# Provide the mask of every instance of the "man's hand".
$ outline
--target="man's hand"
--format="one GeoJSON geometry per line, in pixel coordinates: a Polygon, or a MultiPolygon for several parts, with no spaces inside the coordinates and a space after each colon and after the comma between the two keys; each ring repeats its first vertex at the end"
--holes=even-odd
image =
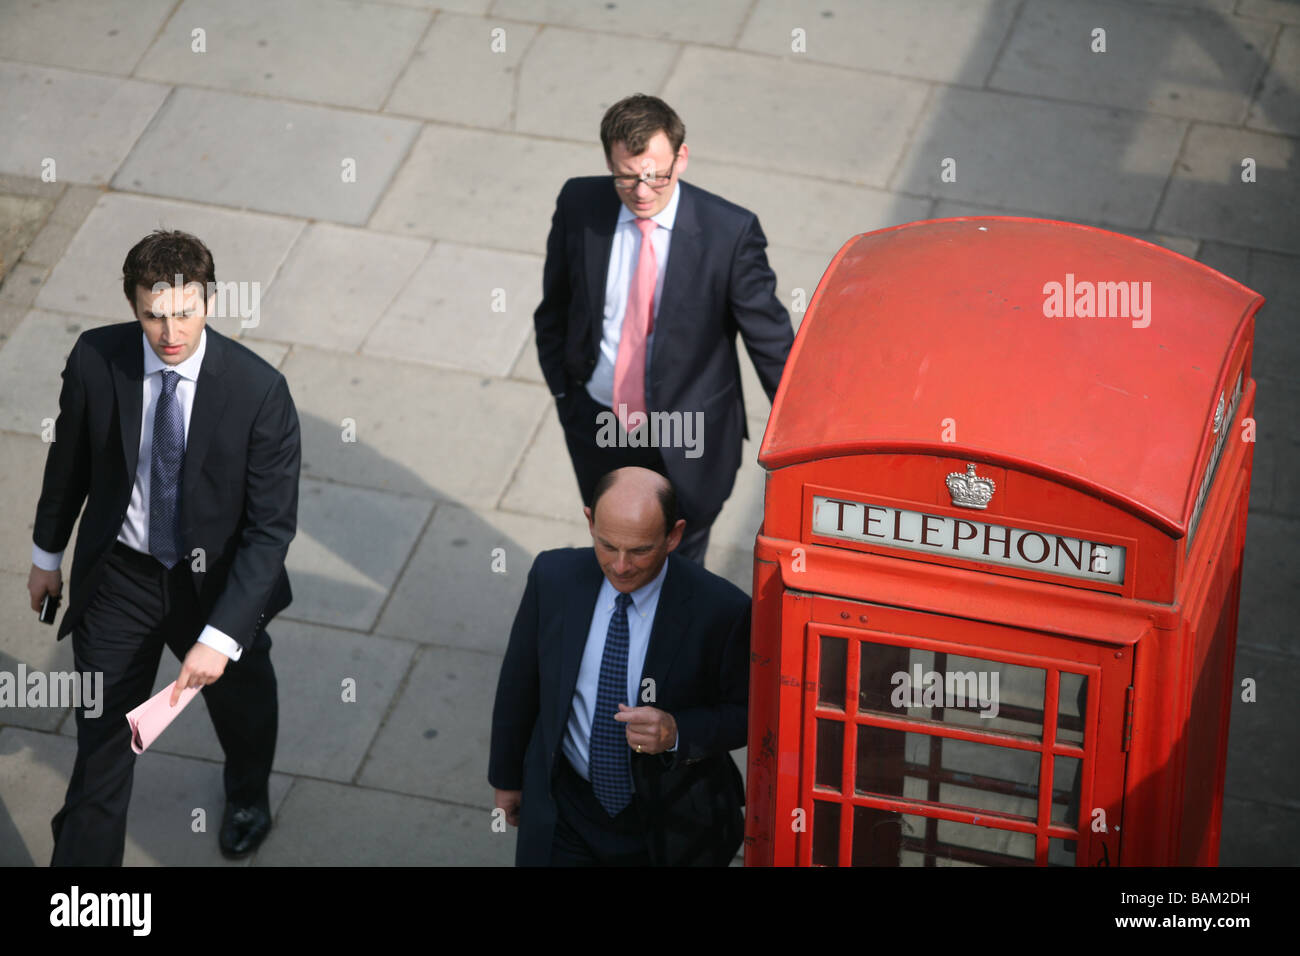
{"type": "Polygon", "coordinates": [[[522,791],[517,790],[506,790],[494,789],[494,802],[496,807],[505,811],[507,823],[518,828],[522,791]]]}
{"type": "Polygon", "coordinates": [[[673,747],[677,739],[677,726],[671,714],[651,706],[630,707],[625,704],[619,703],[620,712],[613,719],[626,723],[626,738],[629,746],[638,752],[653,754],[661,753],[673,747]]]}
{"type": "Polygon", "coordinates": [[[33,564],[29,576],[28,587],[31,600],[31,607],[33,611],[40,611],[42,602],[47,593],[56,596],[61,593],[62,585],[61,569],[50,571],[42,569],[33,564]]]}
{"type": "Polygon", "coordinates": [[[222,674],[229,659],[224,654],[205,644],[196,642],[186,655],[180,673],[173,686],[173,690],[170,700],[170,706],[176,706],[182,691],[190,687],[200,688],[217,680],[222,674]]]}

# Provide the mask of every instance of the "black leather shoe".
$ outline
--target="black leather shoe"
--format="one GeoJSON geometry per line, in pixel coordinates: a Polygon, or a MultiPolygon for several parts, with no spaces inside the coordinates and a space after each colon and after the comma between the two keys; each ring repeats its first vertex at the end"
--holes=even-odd
{"type": "Polygon", "coordinates": [[[246,856],[259,846],[271,828],[271,819],[267,812],[258,807],[239,807],[227,804],[223,817],[223,821],[219,836],[219,844],[222,855],[229,859],[238,859],[246,856]]]}

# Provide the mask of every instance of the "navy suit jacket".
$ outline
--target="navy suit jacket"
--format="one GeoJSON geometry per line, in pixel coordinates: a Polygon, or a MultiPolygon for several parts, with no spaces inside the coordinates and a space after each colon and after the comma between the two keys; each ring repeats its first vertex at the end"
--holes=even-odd
{"type": "MultiPolygon", "coordinates": [[[[248,649],[263,626],[293,599],[283,560],[296,530],[300,452],[298,416],[283,375],[253,352],[208,326],[206,349],[194,395],[181,478],[181,560],[189,566],[202,619],[248,649]],[[201,566],[192,556],[195,548],[203,549],[201,566]]],[[[106,560],[125,519],[136,476],[140,439],[143,379],[142,329],[137,321],[88,329],[79,336],[65,363],[54,440],[49,449],[32,539],[39,547],[52,552],[64,551],[84,501],[69,583],[69,601],[57,634],[60,639],[74,629],[99,586],[106,560]]]]}
{"type": "MultiPolygon", "coordinates": [[[[641,677],[654,680],[655,706],[673,715],[678,727],[678,750],[657,755],[630,753],[637,808],[649,834],[649,856],[656,865],[728,865],[743,839],[743,785],[729,751],[746,745],[751,600],[734,585],[689,561],[670,553],[641,677]]],[[[517,865],[548,865],[556,814],[552,790],[582,658],[603,576],[593,548],[552,550],[538,555],[530,571],[501,671],[493,713],[488,781],[499,790],[523,790],[517,849],[517,865]]]]}
{"type": "MultiPolygon", "coordinates": [[[[660,448],[685,514],[699,522],[716,515],[731,492],[740,462],[742,440],[748,436],[735,338],[739,332],[770,402],[774,396],[794,337],[789,315],[775,295],[775,277],[767,263],[765,237],[754,213],[679,179],[680,196],[657,315],[646,383],[649,410],[703,412],[704,438],[701,457],[687,458],[685,447],[660,448]]],[[[534,315],[539,364],[552,394],[571,393],[588,381],[596,365],[602,333],[608,266],[621,203],[608,176],[569,179],[559,194],[547,245],[542,301],[534,315]]]]}

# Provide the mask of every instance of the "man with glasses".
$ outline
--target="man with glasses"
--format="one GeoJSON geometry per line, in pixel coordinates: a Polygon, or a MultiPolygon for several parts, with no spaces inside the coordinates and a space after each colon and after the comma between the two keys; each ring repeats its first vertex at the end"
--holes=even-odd
{"type": "Polygon", "coordinates": [[[683,123],[674,111],[658,97],[637,94],[612,105],[601,122],[601,138],[610,175],[569,179],[559,193],[547,246],[542,301],[534,315],[540,367],[555,399],[584,504],[589,506],[599,477],[619,467],[641,466],[668,476],[676,487],[686,527],[679,554],[703,564],[711,526],[732,489],[747,431],[735,337],[738,331],[770,401],[774,396],[794,337],[789,315],[775,296],[775,279],[765,256],[766,239],[753,213],[679,179],[689,163],[683,123]]]}

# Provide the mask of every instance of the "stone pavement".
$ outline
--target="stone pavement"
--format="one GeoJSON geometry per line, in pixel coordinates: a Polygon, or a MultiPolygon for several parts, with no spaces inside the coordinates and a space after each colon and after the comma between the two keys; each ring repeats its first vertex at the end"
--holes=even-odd
{"type": "MultiPolygon", "coordinates": [[[[0,528],[0,668],[71,669],[71,651],[26,609],[32,519],[45,457],[41,420],[56,414],[61,366],[79,330],[131,318],[120,293],[120,264],[129,246],[157,225],[193,231],[213,249],[219,278],[262,283],[262,320],[241,339],[285,373],[302,417],[303,471],[299,532],[288,558],[297,599],[271,628],[281,686],[281,732],[272,795],[277,826],[251,864],[509,864],[515,837],[490,831],[486,760],[492,693],[513,610],[535,552],[588,540],[561,434],[537,366],[531,331],[554,195],[567,176],[605,172],[596,129],[605,107],[630,91],[661,94],[683,115],[691,148],[689,180],[755,210],[766,232],[783,302],[810,295],[830,258],[849,236],[901,222],[954,215],[1010,213],[1076,220],[1152,239],[1222,270],[1269,297],[1257,324],[1258,431],[1236,673],[1259,678],[1259,702],[1233,705],[1221,862],[1292,865],[1300,855],[1300,764],[1295,760],[1300,654],[1294,618],[1300,586],[1300,386],[1293,371],[1300,359],[1300,5],[1292,0],[661,0],[653,5],[579,0],[0,0],[0,493],[8,519],[0,528]],[[1258,182],[1240,182],[1242,157],[1257,161],[1258,182]],[[956,182],[939,179],[943,157],[959,159],[956,182]],[[1106,29],[1106,53],[1089,51],[1094,27],[1106,29]],[[357,442],[340,442],[342,420],[356,421],[357,442]],[[505,548],[507,574],[491,571],[494,548],[505,548]],[[340,700],[344,679],[356,680],[356,703],[340,700]]],[[[214,833],[221,811],[219,747],[198,702],[138,764],[126,861],[130,864],[221,864],[214,833]],[[207,811],[209,833],[191,832],[195,808],[207,811]]],[[[0,864],[44,864],[75,748],[70,710],[0,710],[0,864]]],[[[707,564],[749,590],[750,549],[761,515],[761,472],[754,460],[770,407],[744,358],[750,435],[737,488],[716,527],[707,564]]],[[[239,336],[238,320],[218,319],[215,328],[239,336]]],[[[176,676],[165,660],[158,686],[176,676]]]]}

